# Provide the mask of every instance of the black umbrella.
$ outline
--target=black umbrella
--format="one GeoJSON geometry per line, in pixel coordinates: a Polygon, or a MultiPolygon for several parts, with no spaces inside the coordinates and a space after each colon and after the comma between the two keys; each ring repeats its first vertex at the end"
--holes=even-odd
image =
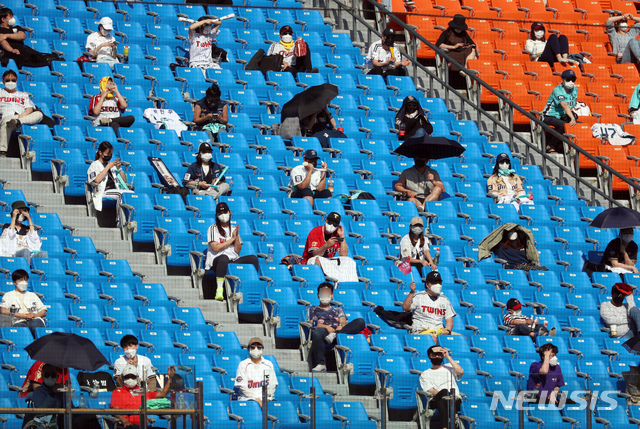
{"type": "Polygon", "coordinates": [[[102,353],[98,350],[92,341],[84,337],[69,333],[54,332],[54,333],[41,337],[24,348],[32,359],[41,361],[55,366],[61,368],[71,368],[88,371],[94,371],[104,365],[108,365],[109,363],[102,353]]]}
{"type": "Polygon", "coordinates": [[[431,137],[426,135],[421,137],[411,138],[402,143],[394,152],[400,155],[410,158],[442,159],[452,157],[459,157],[466,149],[457,142],[443,137],[431,137]]]}
{"type": "Polygon", "coordinates": [[[639,228],[640,228],[640,214],[638,211],[624,207],[616,207],[605,210],[596,216],[590,224],[591,227],[606,229],[639,228]]]}
{"type": "Polygon", "coordinates": [[[282,123],[287,117],[297,117],[301,119],[305,118],[321,110],[327,106],[333,98],[338,95],[338,86],[326,83],[324,84],[307,88],[306,90],[295,95],[291,100],[284,104],[281,114],[281,119],[282,123]]]}
{"type": "Polygon", "coordinates": [[[640,335],[637,334],[629,339],[621,345],[630,353],[636,355],[640,354],[640,335]]]}

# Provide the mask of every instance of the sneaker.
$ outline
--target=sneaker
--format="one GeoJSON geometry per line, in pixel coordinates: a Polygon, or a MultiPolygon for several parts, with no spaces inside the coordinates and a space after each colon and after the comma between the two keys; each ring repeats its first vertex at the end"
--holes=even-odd
{"type": "Polygon", "coordinates": [[[224,297],[223,288],[217,288],[216,293],[215,300],[219,301],[223,301],[224,299],[224,297]]]}
{"type": "Polygon", "coordinates": [[[316,365],[312,370],[312,372],[326,372],[326,365],[318,364],[320,365],[316,365]]]}
{"type": "Polygon", "coordinates": [[[5,151],[0,151],[0,158],[5,158],[7,156],[7,152],[5,151]]]}
{"type": "Polygon", "coordinates": [[[556,328],[554,327],[552,328],[550,329],[552,330],[550,330],[548,335],[552,337],[556,336],[556,328]]]}
{"type": "Polygon", "coordinates": [[[332,344],[336,337],[336,332],[333,332],[329,334],[325,337],[325,342],[332,344]]]}
{"type": "Polygon", "coordinates": [[[21,127],[21,121],[17,119],[12,119],[7,122],[7,127],[11,129],[17,129],[21,127]]]}
{"type": "Polygon", "coordinates": [[[112,121],[112,119],[110,118],[103,118],[101,119],[100,120],[100,124],[104,126],[105,126],[109,125],[112,121]]]}
{"type": "Polygon", "coordinates": [[[547,328],[543,326],[543,327],[540,328],[538,335],[541,336],[547,336],[549,332],[547,328]]]}

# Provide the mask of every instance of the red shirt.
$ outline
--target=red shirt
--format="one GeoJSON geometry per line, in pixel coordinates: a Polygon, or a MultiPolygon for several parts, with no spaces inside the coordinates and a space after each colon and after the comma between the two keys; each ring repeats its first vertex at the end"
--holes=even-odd
{"type": "MultiPolygon", "coordinates": [[[[112,392],[111,403],[111,408],[132,409],[141,409],[141,396],[132,394],[130,390],[126,387],[116,389],[112,392]]],[[[140,415],[127,415],[126,418],[133,424],[140,424],[140,415]]],[[[147,400],[156,398],[157,392],[147,392],[147,400]]],[[[137,385],[135,389],[139,388],[137,385]]]]}
{"type": "MultiPolygon", "coordinates": [[[[324,230],[324,225],[313,228],[310,232],[307,239],[301,263],[306,264],[308,260],[314,256],[311,252],[313,250],[322,247],[326,242],[324,230]]],[[[323,256],[330,258],[334,257],[341,246],[341,242],[336,242],[334,245],[328,248],[323,256]]],[[[330,237],[337,237],[337,233],[335,231],[330,237]]]]}

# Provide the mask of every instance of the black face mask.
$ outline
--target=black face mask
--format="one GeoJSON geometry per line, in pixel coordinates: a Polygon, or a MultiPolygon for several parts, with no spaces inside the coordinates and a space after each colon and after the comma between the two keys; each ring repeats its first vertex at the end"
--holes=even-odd
{"type": "Polygon", "coordinates": [[[616,304],[620,305],[624,302],[625,296],[620,294],[614,294],[616,295],[612,295],[612,302],[616,304]]]}
{"type": "Polygon", "coordinates": [[[426,166],[426,160],[422,159],[416,159],[414,160],[415,166],[420,168],[426,166]]]}
{"type": "Polygon", "coordinates": [[[388,47],[392,47],[393,45],[393,40],[389,37],[385,37],[382,42],[382,45],[388,47]]]}
{"type": "Polygon", "coordinates": [[[112,159],[112,155],[108,155],[110,156],[105,156],[103,157],[103,161],[108,162],[112,159]]]}
{"type": "Polygon", "coordinates": [[[430,358],[432,365],[437,366],[442,365],[444,359],[442,358],[430,358]]]}

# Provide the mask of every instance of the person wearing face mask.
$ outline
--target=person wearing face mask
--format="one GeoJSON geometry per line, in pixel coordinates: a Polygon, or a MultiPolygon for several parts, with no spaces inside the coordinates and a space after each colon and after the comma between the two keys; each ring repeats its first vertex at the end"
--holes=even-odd
{"type": "Polygon", "coordinates": [[[395,44],[394,40],[396,33],[393,28],[386,28],[382,33],[381,39],[371,44],[369,48],[368,53],[365,59],[366,67],[365,72],[374,75],[381,75],[385,78],[390,75],[395,76],[407,76],[406,68],[410,63],[409,59],[402,59],[399,47],[395,44]]]}
{"type": "Polygon", "coordinates": [[[349,252],[348,244],[345,239],[344,228],[340,225],[341,219],[340,213],[332,212],[325,218],[325,224],[314,228],[310,231],[305,244],[305,248],[302,255],[301,264],[315,264],[321,266],[325,276],[337,279],[338,282],[345,282],[358,281],[355,261],[348,256],[349,252]]]}
{"type": "Polygon", "coordinates": [[[425,284],[425,291],[416,293],[416,285],[413,280],[410,285],[410,292],[406,297],[402,306],[403,311],[409,311],[413,312],[412,333],[417,334],[431,334],[436,342],[438,335],[452,335],[453,323],[453,319],[457,314],[453,308],[448,298],[442,292],[442,278],[439,272],[433,270],[427,274],[425,284]],[[443,325],[444,318],[446,325],[443,325]]]}
{"type": "Polygon", "coordinates": [[[332,306],[333,294],[334,287],[332,283],[324,282],[318,286],[318,296],[320,305],[309,307],[307,320],[314,327],[310,337],[312,342],[310,352],[312,372],[321,372],[326,371],[325,348],[325,342],[331,344],[335,339],[337,334],[347,334],[352,335],[359,334],[366,326],[364,319],[360,318],[347,322],[347,318],[342,308],[337,306],[332,306]]]}
{"type": "Polygon", "coordinates": [[[544,25],[540,22],[534,22],[531,26],[530,36],[525,43],[525,53],[529,54],[531,61],[541,61],[546,62],[552,65],[557,62],[564,63],[569,63],[574,61],[568,59],[569,53],[569,43],[567,37],[563,35],[550,34],[546,39],[544,25]]]}
{"type": "Polygon", "coordinates": [[[501,153],[496,158],[496,162],[492,174],[487,181],[487,193],[492,194],[496,203],[501,204],[512,204],[520,212],[520,204],[533,204],[533,199],[526,195],[520,176],[512,168],[509,156],[505,153],[501,153]]]}
{"type": "Polygon", "coordinates": [[[636,17],[629,13],[607,18],[606,23],[606,31],[608,35],[613,54],[615,54],[617,63],[636,63],[640,62],[640,44],[636,38],[640,33],[640,17],[636,17]],[[634,25],[629,27],[628,20],[634,21],[634,25]]]}
{"type": "Polygon", "coordinates": [[[107,63],[113,68],[114,65],[119,63],[117,56],[117,42],[113,34],[112,35],[114,29],[112,19],[108,17],[102,17],[99,22],[98,31],[90,34],[87,38],[85,47],[93,60],[100,63],[100,62],[107,63]]]}
{"type": "Polygon", "coordinates": [[[137,338],[132,335],[126,335],[121,338],[120,345],[124,352],[114,363],[114,377],[117,387],[123,387],[123,370],[129,365],[135,366],[138,370],[137,374],[140,379],[147,380],[149,391],[156,391],[156,379],[151,360],[145,356],[137,354],[139,343],[137,338]]]}
{"type": "Polygon", "coordinates": [[[623,283],[617,283],[612,286],[611,295],[611,301],[604,302],[600,306],[600,316],[606,327],[610,328],[610,337],[615,338],[631,338],[640,331],[640,310],[635,304],[633,293],[633,289],[630,285],[623,283]]]}
{"type": "Polygon", "coordinates": [[[417,216],[411,219],[410,226],[410,232],[403,237],[400,242],[400,258],[405,259],[409,255],[411,265],[417,268],[422,276],[424,266],[436,271],[437,267],[432,258],[430,253],[429,242],[425,235],[423,218],[417,216]]]}
{"type": "Polygon", "coordinates": [[[317,68],[312,68],[311,59],[311,54],[309,46],[301,36],[294,40],[292,26],[286,25],[279,30],[280,37],[280,41],[270,45],[267,56],[276,55],[282,55],[283,59],[282,64],[282,71],[289,72],[295,76],[300,72],[315,73],[319,72],[317,68]]]}
{"type": "Polygon", "coordinates": [[[331,198],[332,194],[330,190],[326,189],[326,173],[327,163],[321,162],[321,169],[316,168],[319,158],[316,151],[312,149],[309,149],[304,152],[303,159],[303,164],[295,167],[291,170],[289,185],[290,191],[289,198],[304,198],[313,206],[314,199],[319,198],[331,198]]]}
{"type": "Polygon", "coordinates": [[[433,396],[429,402],[429,408],[438,410],[442,428],[449,428],[449,402],[445,397],[450,394],[451,389],[455,389],[455,411],[456,427],[460,427],[458,416],[461,407],[462,397],[457,382],[461,380],[464,373],[463,369],[451,356],[448,349],[440,346],[434,345],[427,350],[427,355],[432,364],[432,368],[423,371],[419,379],[421,390],[428,393],[433,396]],[[447,363],[443,363],[446,359],[447,363]]]}
{"type": "Polygon", "coordinates": [[[538,325],[538,318],[532,319],[522,314],[522,305],[519,300],[512,298],[507,301],[507,311],[503,317],[503,325],[510,328],[507,335],[522,336],[529,336],[535,341],[536,336],[556,336],[556,328],[554,327],[549,331],[545,324],[538,325]]]}
{"type": "MultiPolygon", "coordinates": [[[[123,383],[123,387],[117,389],[112,392],[111,400],[110,404],[111,408],[126,409],[140,409],[141,403],[140,387],[138,381],[138,370],[136,366],[132,365],[128,365],[122,370],[123,383]]],[[[158,392],[148,390],[146,396],[146,400],[165,398],[169,392],[170,386],[175,374],[175,368],[172,364],[167,371],[168,382],[165,382],[162,391],[158,392]]],[[[119,419],[121,423],[125,428],[134,429],[140,429],[140,415],[116,415],[115,417],[119,419]]],[[[151,427],[149,422],[147,422],[147,427],[151,427]]]]}
{"type": "Polygon", "coordinates": [[[0,256],[21,257],[25,258],[30,267],[32,258],[48,258],[48,253],[41,249],[42,241],[35,228],[30,215],[30,208],[26,205],[24,201],[19,200],[12,203],[11,223],[3,225],[2,233],[0,236],[0,256]]]}
{"type": "Polygon", "coordinates": [[[408,96],[403,100],[403,104],[396,114],[395,119],[395,125],[398,130],[398,141],[404,141],[412,137],[421,137],[433,133],[433,126],[428,120],[420,104],[416,98],[412,96],[408,96]]]}
{"type": "MultiPolygon", "coordinates": [[[[446,51],[450,57],[467,68],[467,61],[479,58],[479,50],[469,34],[467,32],[468,27],[464,15],[456,14],[450,22],[447,29],[443,31],[436,42],[436,46],[446,51]]],[[[449,71],[459,71],[458,67],[451,65],[449,71]]]]}
{"type": "Polygon", "coordinates": [[[618,238],[614,239],[608,243],[603,253],[599,271],[615,272],[620,274],[631,273],[637,273],[639,272],[635,265],[637,261],[638,249],[637,245],[634,240],[634,232],[633,228],[625,228],[620,230],[620,234],[618,238]]]}
{"type": "Polygon", "coordinates": [[[18,77],[15,71],[9,69],[3,73],[2,77],[4,88],[0,88],[0,157],[5,157],[8,150],[8,146],[12,133],[16,130],[20,128],[22,124],[35,124],[41,122],[43,118],[43,113],[36,109],[28,93],[16,90],[18,77]]]}
{"type": "Polygon", "coordinates": [[[529,376],[527,383],[527,391],[537,391],[537,402],[541,404],[549,404],[554,405],[558,403],[561,389],[565,384],[561,368],[556,357],[558,350],[557,346],[547,342],[538,349],[541,359],[539,362],[534,362],[530,365],[529,376]]]}
{"type": "Polygon", "coordinates": [[[0,304],[0,313],[4,315],[10,315],[12,327],[27,327],[35,339],[35,329],[39,327],[45,327],[44,319],[47,313],[47,309],[36,294],[27,290],[28,286],[29,276],[25,270],[19,269],[12,272],[12,280],[14,284],[14,290],[5,293],[0,304]]]}
{"type": "MultiPolygon", "coordinates": [[[[20,391],[19,396],[21,398],[25,398],[31,392],[44,383],[43,372],[43,368],[47,364],[41,361],[36,361],[30,368],[26,375],[25,380],[20,391]]],[[[58,369],[56,384],[64,384],[69,378],[69,373],[58,369]]]]}
{"type": "Polygon", "coordinates": [[[210,88],[207,89],[205,97],[201,99],[195,104],[193,121],[199,127],[207,132],[212,141],[218,141],[218,133],[225,130],[228,122],[228,104],[223,100],[221,100],[221,92],[217,84],[213,83],[210,88]]]}
{"type": "Polygon", "coordinates": [[[117,86],[111,76],[105,76],[99,81],[100,94],[94,95],[91,99],[89,109],[89,115],[92,116],[92,126],[111,126],[117,133],[118,127],[131,127],[136,119],[131,115],[122,115],[128,105],[125,98],[120,94],[117,86]]]}
{"type": "MultiPolygon", "coordinates": [[[[575,72],[571,68],[563,71],[561,75],[562,83],[554,88],[547,101],[542,113],[544,123],[554,128],[558,133],[563,134],[566,122],[572,127],[576,125],[578,116],[571,110],[576,106],[578,97],[578,88],[574,87],[577,79],[575,72]]],[[[564,153],[563,142],[555,137],[547,134],[546,139],[546,153],[564,153]]]]}
{"type": "Polygon", "coordinates": [[[230,190],[229,184],[226,181],[225,177],[221,176],[223,169],[221,165],[216,162],[212,161],[212,149],[210,143],[202,142],[199,147],[195,162],[190,165],[183,179],[183,186],[194,186],[194,193],[198,195],[210,195],[217,201],[219,196],[228,194],[230,190]],[[215,186],[211,186],[215,181],[215,186]]]}
{"type": "Polygon", "coordinates": [[[257,402],[262,408],[262,388],[266,383],[268,392],[267,397],[269,401],[274,401],[274,395],[278,382],[273,363],[263,357],[264,344],[260,338],[254,337],[249,340],[248,349],[250,357],[240,362],[237,368],[234,387],[238,396],[240,401],[247,401],[252,400],[257,402]]]}
{"type": "MultiPolygon", "coordinates": [[[[238,226],[233,227],[231,223],[231,213],[227,203],[221,202],[216,205],[216,222],[209,227],[207,233],[207,239],[209,246],[206,253],[205,269],[214,271],[216,276],[216,288],[215,299],[219,301],[224,300],[224,281],[229,263],[238,264],[253,264],[257,273],[259,269],[259,262],[256,255],[251,255],[239,256],[243,243],[238,226]]],[[[206,296],[210,295],[209,291],[205,291],[206,296]]]]}
{"type": "Polygon", "coordinates": [[[220,69],[220,59],[212,57],[212,48],[219,33],[219,29],[221,24],[220,20],[202,16],[197,21],[190,25],[188,34],[189,44],[189,68],[200,68],[206,77],[206,70],[210,68],[220,69]]]}
{"type": "Polygon", "coordinates": [[[394,190],[405,194],[408,201],[412,201],[419,210],[424,210],[424,204],[428,201],[439,201],[441,196],[445,191],[445,186],[441,180],[438,172],[427,165],[429,160],[425,158],[417,157],[414,160],[414,166],[403,171],[394,185],[394,190]]]}

